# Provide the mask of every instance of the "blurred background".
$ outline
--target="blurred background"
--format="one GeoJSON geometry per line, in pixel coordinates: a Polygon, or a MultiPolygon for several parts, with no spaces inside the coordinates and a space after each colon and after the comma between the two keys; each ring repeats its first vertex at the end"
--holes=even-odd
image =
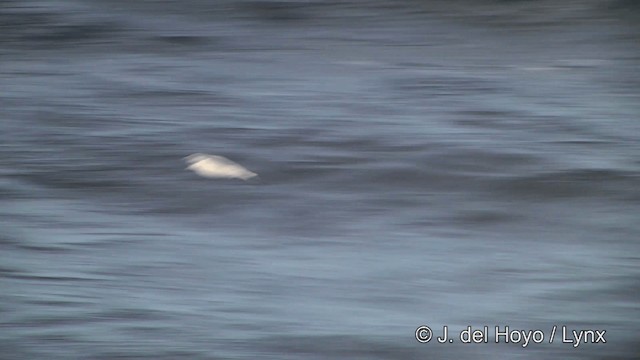
{"type": "Polygon", "coordinates": [[[0,359],[415,359],[466,358],[509,359],[637,359],[640,310],[640,215],[640,4],[630,0],[517,1],[497,0],[244,1],[4,0],[0,2],[0,359]],[[413,331],[423,323],[439,331],[446,324],[454,336],[469,325],[543,331],[547,337],[553,325],[606,331],[606,344],[511,344],[455,344],[417,343],[413,331]],[[203,179],[184,169],[183,156],[197,152],[223,155],[260,174],[260,182],[203,179]]]}

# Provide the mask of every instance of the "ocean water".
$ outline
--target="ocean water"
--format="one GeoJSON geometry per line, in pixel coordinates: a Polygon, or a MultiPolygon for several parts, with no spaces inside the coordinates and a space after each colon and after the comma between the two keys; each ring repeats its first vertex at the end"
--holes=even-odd
{"type": "Polygon", "coordinates": [[[0,1],[0,358],[5,359],[593,359],[637,359],[640,307],[640,8],[632,1],[293,1],[133,1],[115,0],[64,1],[0,1]],[[258,181],[204,179],[186,170],[182,157],[198,152],[223,155],[261,175],[258,181]],[[563,344],[561,329],[607,331],[596,343],[563,344]],[[542,332],[545,341],[509,341],[495,336],[494,328],[542,332]],[[487,343],[463,344],[458,335],[469,326],[474,330],[488,326],[487,343]],[[418,343],[414,333],[422,324],[434,329],[430,343],[418,343]],[[436,342],[446,325],[453,343],[436,342]],[[549,344],[554,325],[559,332],[549,344]]]}

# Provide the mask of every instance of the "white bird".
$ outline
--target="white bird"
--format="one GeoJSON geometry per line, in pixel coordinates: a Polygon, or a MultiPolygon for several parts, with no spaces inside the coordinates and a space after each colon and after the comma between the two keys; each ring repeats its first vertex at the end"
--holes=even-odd
{"type": "Polygon", "coordinates": [[[245,181],[249,179],[257,176],[257,174],[226,158],[221,156],[198,153],[196,153],[183,158],[189,165],[185,170],[190,170],[201,176],[209,178],[239,178],[245,181]]]}

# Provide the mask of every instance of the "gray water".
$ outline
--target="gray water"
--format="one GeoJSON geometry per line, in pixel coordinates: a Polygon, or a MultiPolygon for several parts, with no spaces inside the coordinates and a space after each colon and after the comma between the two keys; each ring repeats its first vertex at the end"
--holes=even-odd
{"type": "Polygon", "coordinates": [[[34,1],[0,1],[0,359],[633,359],[639,357],[640,225],[640,8],[632,1],[214,1],[34,1]],[[204,179],[184,169],[183,156],[197,152],[223,155],[260,174],[260,181],[204,179]],[[487,344],[462,344],[456,335],[468,326],[543,331],[544,344],[496,343],[491,330],[487,344]],[[583,344],[547,343],[553,325],[579,330],[606,330],[606,343],[583,344]],[[413,332],[423,324],[436,332],[431,343],[418,343],[413,332]],[[435,340],[446,324],[455,343],[439,344],[435,340]]]}

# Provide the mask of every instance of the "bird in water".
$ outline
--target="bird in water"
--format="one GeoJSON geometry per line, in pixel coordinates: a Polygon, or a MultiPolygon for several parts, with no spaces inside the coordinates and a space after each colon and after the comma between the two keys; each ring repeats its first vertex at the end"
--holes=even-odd
{"type": "Polygon", "coordinates": [[[194,153],[184,158],[185,162],[189,164],[186,170],[190,170],[203,177],[212,178],[238,178],[246,181],[257,176],[257,174],[226,158],[221,156],[198,153],[194,153]]]}

